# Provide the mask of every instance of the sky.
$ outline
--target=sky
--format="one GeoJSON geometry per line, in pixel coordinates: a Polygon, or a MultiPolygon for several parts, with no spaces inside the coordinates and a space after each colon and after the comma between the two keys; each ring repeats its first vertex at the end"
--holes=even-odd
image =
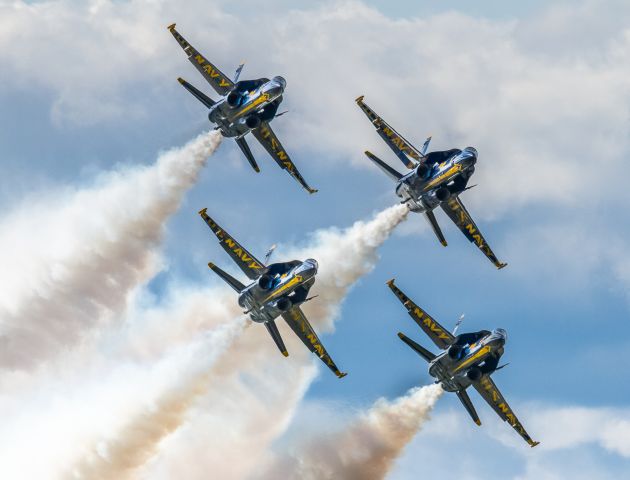
{"type": "Polygon", "coordinates": [[[18,418],[0,433],[0,450],[46,463],[46,443],[34,449],[27,435],[16,443],[30,454],[8,448],[22,428],[60,428],[77,405],[110,401],[115,407],[92,427],[96,412],[85,410],[85,430],[64,439],[58,478],[107,478],[97,462],[114,458],[113,428],[143,411],[160,412],[160,395],[169,377],[187,379],[190,351],[212,345],[213,372],[234,369],[234,377],[196,376],[189,407],[152,449],[143,450],[127,478],[169,478],[168,471],[181,471],[184,479],[201,474],[180,464],[217,447],[205,462],[222,478],[252,478],[293,456],[307,439],[328,438],[382,398],[395,402],[413,387],[432,384],[425,363],[396,338],[399,330],[427,347],[431,346],[384,283],[390,279],[449,329],[464,312],[463,332],[504,327],[509,335],[503,360],[510,364],[492,377],[539,447],[531,450],[473,391],[471,395],[484,426],[474,426],[454,395],[442,395],[420,430],[395,457],[385,478],[399,480],[424,477],[479,479],[491,473],[509,479],[622,478],[630,472],[630,381],[623,368],[630,343],[627,333],[630,275],[625,169],[630,148],[630,6],[620,0],[501,2],[268,1],[200,2],[91,0],[46,2],[0,1],[0,205],[0,240],[4,271],[0,314],[1,406],[18,418]],[[332,283],[337,269],[344,293],[313,309],[326,347],[347,377],[340,381],[290,343],[291,357],[278,359],[270,348],[241,370],[231,364],[253,344],[255,326],[233,333],[226,325],[236,301],[206,269],[209,260],[230,270],[230,262],[196,212],[203,208],[259,258],[276,242],[275,260],[321,250],[332,283]],[[417,146],[432,134],[432,150],[474,146],[480,152],[472,188],[460,197],[495,252],[509,266],[498,272],[440,211],[436,214],[450,245],[441,247],[421,216],[411,214],[378,244],[378,258],[366,247],[369,268],[357,267],[346,282],[344,256],[363,258],[353,223],[368,220],[397,203],[391,180],[367,161],[362,152],[368,148],[397,169],[403,169],[353,101],[358,95],[417,146]],[[176,81],[179,75],[216,98],[165,28],[175,21],[180,33],[228,75],[244,60],[243,78],[285,76],[284,114],[272,126],[304,178],[320,192],[309,196],[257,146],[250,142],[262,172],[254,173],[231,140],[181,147],[210,128],[205,111],[176,81]],[[189,320],[187,306],[203,306],[213,320],[189,320]],[[220,461],[249,454],[241,468],[221,470],[220,461]],[[38,426],[20,422],[31,410],[41,412],[38,426]],[[185,163],[201,151],[209,160],[185,163]],[[80,444],[84,437],[95,443],[94,452],[80,444]]]}

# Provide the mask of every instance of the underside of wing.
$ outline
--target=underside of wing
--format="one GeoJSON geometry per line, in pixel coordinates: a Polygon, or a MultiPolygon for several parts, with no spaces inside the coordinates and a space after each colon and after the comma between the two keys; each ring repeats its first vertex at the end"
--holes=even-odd
{"type": "Polygon", "coordinates": [[[539,442],[534,441],[526,431],[492,380],[489,375],[485,375],[478,381],[473,383],[473,386],[486,401],[504,421],[508,422],[521,437],[532,447],[536,446],[539,442]]]}
{"type": "Polygon", "coordinates": [[[284,149],[268,122],[262,122],[260,126],[251,132],[255,137],[272,157],[282,169],[286,170],[295,180],[299,182],[302,187],[310,193],[314,193],[318,191],[312,188],[308,185],[295,166],[284,149]]]}
{"type": "Polygon", "coordinates": [[[187,54],[189,60],[208,82],[218,94],[225,95],[233,88],[234,84],[230,79],[186,41],[184,37],[179,34],[175,28],[175,23],[167,27],[174,37],[187,54]]]}
{"type": "Polygon", "coordinates": [[[450,197],[446,202],[441,202],[441,207],[445,212],[462,232],[470,242],[474,243],[495,266],[500,269],[508,265],[499,261],[474,222],[464,206],[458,196],[450,197]]]}
{"type": "Polygon", "coordinates": [[[311,352],[315,353],[330,370],[339,378],[342,378],[347,374],[340,371],[326,350],[304,314],[298,305],[281,315],[290,327],[311,352]]]}
{"type": "Polygon", "coordinates": [[[440,349],[446,349],[453,343],[454,339],[453,335],[436,321],[427,313],[419,307],[395,285],[393,278],[388,282],[388,286],[403,304],[412,318],[418,325],[440,349]]]}
{"type": "Polygon", "coordinates": [[[378,133],[399,158],[407,168],[414,168],[416,163],[412,160],[419,162],[424,158],[422,154],[401,135],[394,129],[381,117],[372,110],[368,105],[363,102],[363,95],[355,100],[359,106],[374,125],[378,133]]]}
{"type": "Polygon", "coordinates": [[[222,247],[230,256],[239,267],[252,281],[262,274],[265,268],[264,264],[258,260],[249,252],[243,247],[229,234],[218,225],[207,213],[207,209],[203,208],[199,213],[203,219],[217,237],[222,247]]]}

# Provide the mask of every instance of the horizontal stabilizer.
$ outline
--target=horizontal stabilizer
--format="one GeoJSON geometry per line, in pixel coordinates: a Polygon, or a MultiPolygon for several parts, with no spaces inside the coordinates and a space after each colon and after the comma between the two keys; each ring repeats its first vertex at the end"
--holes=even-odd
{"type": "Polygon", "coordinates": [[[398,181],[403,175],[377,157],[369,151],[364,151],[365,155],[383,171],[387,175],[394,181],[398,181]]]}
{"type": "Polygon", "coordinates": [[[456,392],[456,394],[475,423],[480,426],[481,422],[474,407],[470,398],[465,390],[461,390],[456,392]]]}
{"type": "Polygon", "coordinates": [[[237,144],[245,156],[252,167],[256,172],[261,172],[254,157],[244,137],[235,139],[237,144]]]}
{"type": "Polygon", "coordinates": [[[214,101],[198,89],[188,82],[180,77],[178,79],[179,83],[202,103],[208,108],[211,108],[215,103],[214,101]]]}
{"type": "Polygon", "coordinates": [[[234,289],[238,294],[246,287],[242,283],[214,264],[209,262],[208,266],[214,272],[234,289]]]}
{"type": "Polygon", "coordinates": [[[417,353],[428,362],[431,362],[436,356],[431,352],[426,349],[409,338],[402,333],[399,332],[398,335],[400,339],[404,342],[417,353]]]}
{"type": "Polygon", "coordinates": [[[282,354],[286,357],[289,355],[274,320],[271,320],[264,323],[268,331],[282,354]]]}
{"type": "Polygon", "coordinates": [[[441,244],[446,247],[447,246],[447,242],[443,234],[433,211],[427,210],[426,212],[426,216],[434,232],[441,244]]]}

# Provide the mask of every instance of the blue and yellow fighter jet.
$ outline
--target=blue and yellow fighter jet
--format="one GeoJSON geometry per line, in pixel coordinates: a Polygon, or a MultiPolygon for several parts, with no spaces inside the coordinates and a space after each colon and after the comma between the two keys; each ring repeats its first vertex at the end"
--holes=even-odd
{"type": "Polygon", "coordinates": [[[204,93],[183,79],[177,79],[192,95],[209,109],[208,118],[225,137],[235,138],[237,144],[255,171],[260,171],[255,159],[245,139],[246,135],[251,132],[282,169],[286,170],[299,184],[311,194],[317,191],[308,185],[291,160],[270,126],[271,120],[287,112],[277,113],[286,85],[285,79],[279,75],[270,79],[264,78],[253,80],[238,80],[244,64],[239,65],[233,82],[193,47],[180,35],[173,24],[167,27],[187,55],[189,60],[222,99],[214,101],[204,93]]]}
{"type": "Polygon", "coordinates": [[[498,366],[499,360],[503,353],[507,337],[506,331],[500,328],[490,331],[484,330],[455,336],[459,323],[452,334],[419,307],[397,287],[393,279],[388,282],[390,288],[403,304],[412,318],[442,352],[436,355],[415,342],[402,333],[398,333],[399,338],[429,363],[429,373],[447,392],[455,392],[475,423],[481,425],[478,415],[466,391],[471,384],[503,420],[508,422],[532,448],[540,443],[532,440],[492,380],[491,375],[506,365],[498,366]]]}
{"type": "Polygon", "coordinates": [[[404,164],[411,171],[405,174],[400,173],[367,150],[365,155],[397,184],[395,191],[401,202],[406,204],[411,211],[424,213],[442,246],[448,246],[433,211],[439,205],[466,237],[480,249],[498,269],[508,265],[498,260],[459,198],[460,194],[471,187],[466,186],[474,171],[478,153],[474,147],[468,147],[463,150],[455,149],[426,153],[431,137],[427,138],[420,150],[417,149],[396,131],[367,105],[363,101],[364,96],[360,96],[356,101],[375,127],[378,133],[404,164]]]}
{"type": "Polygon", "coordinates": [[[264,324],[282,354],[286,357],[288,353],[275,322],[276,317],[282,316],[289,326],[311,352],[315,353],[337,377],[342,378],[347,374],[340,371],[326,350],[299,306],[316,297],[308,297],[308,292],[314,283],[319,264],[313,258],[302,261],[297,260],[266,265],[273,251],[274,246],[267,252],[264,263],[258,260],[242,246],[207,214],[207,209],[202,209],[199,214],[217,237],[222,247],[251,281],[247,286],[212,263],[207,264],[214,272],[239,294],[238,303],[250,317],[252,321],[264,324]]]}

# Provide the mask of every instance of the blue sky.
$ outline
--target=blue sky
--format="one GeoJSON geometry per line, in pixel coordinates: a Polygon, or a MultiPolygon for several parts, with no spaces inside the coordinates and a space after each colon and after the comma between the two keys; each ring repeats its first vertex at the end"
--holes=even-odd
{"type": "MultiPolygon", "coordinates": [[[[346,299],[334,333],[323,336],[326,347],[349,377],[339,381],[323,370],[307,391],[302,408],[366,408],[380,396],[394,398],[415,385],[430,383],[425,364],[396,338],[398,330],[430,346],[384,283],[394,276],[400,288],[446,326],[452,327],[461,313],[467,314],[462,330],[504,327],[509,336],[504,360],[511,365],[493,377],[539,446],[531,453],[474,393],[473,398],[485,426],[478,430],[465,416],[455,397],[447,394],[438,402],[433,419],[409,446],[390,478],[403,479],[439,472],[442,478],[482,478],[489,469],[502,478],[565,478],[560,466],[574,464],[563,473],[618,477],[630,471],[629,429],[612,444],[576,436],[544,446],[554,426],[535,421],[539,414],[579,406],[574,423],[604,411],[621,420],[629,408],[630,383],[622,367],[630,344],[627,332],[630,261],[627,250],[625,162],[628,152],[630,30],[621,20],[630,13],[625,2],[597,0],[574,2],[465,2],[371,2],[266,2],[192,4],[183,12],[170,2],[100,2],[100,13],[70,2],[36,3],[33,11],[0,5],[3,77],[0,81],[1,204],[7,214],[37,198],[88,185],[101,172],[120,166],[149,165],[161,150],[182,144],[208,127],[202,106],[174,81],[178,75],[209,91],[164,27],[174,20],[187,39],[228,74],[245,58],[244,78],[281,74],[288,80],[284,106],[290,113],[275,121],[273,127],[306,180],[320,192],[308,197],[258,146],[252,147],[263,172],[253,173],[233,143],[225,140],[168,224],[162,254],[167,267],[150,282],[147,289],[158,298],[175,283],[212,284],[205,262],[229,263],[196,213],[203,207],[259,257],[274,243],[280,243],[275,259],[283,259],[283,245],[303,244],[315,229],[347,226],[395,203],[392,183],[361,156],[366,148],[402,169],[352,100],[358,95],[417,145],[432,133],[434,149],[474,146],[480,151],[474,188],[461,197],[499,258],[510,265],[498,272],[441,213],[437,214],[450,246],[442,249],[420,216],[412,215],[380,250],[381,258],[373,272],[360,280],[346,299]],[[452,462],[454,450],[462,460],[451,472],[428,465],[437,458],[452,462]],[[440,434],[441,423],[462,435],[440,434]],[[103,27],[93,27],[102,15],[103,27]]],[[[289,431],[305,428],[298,417],[289,431]]]]}

